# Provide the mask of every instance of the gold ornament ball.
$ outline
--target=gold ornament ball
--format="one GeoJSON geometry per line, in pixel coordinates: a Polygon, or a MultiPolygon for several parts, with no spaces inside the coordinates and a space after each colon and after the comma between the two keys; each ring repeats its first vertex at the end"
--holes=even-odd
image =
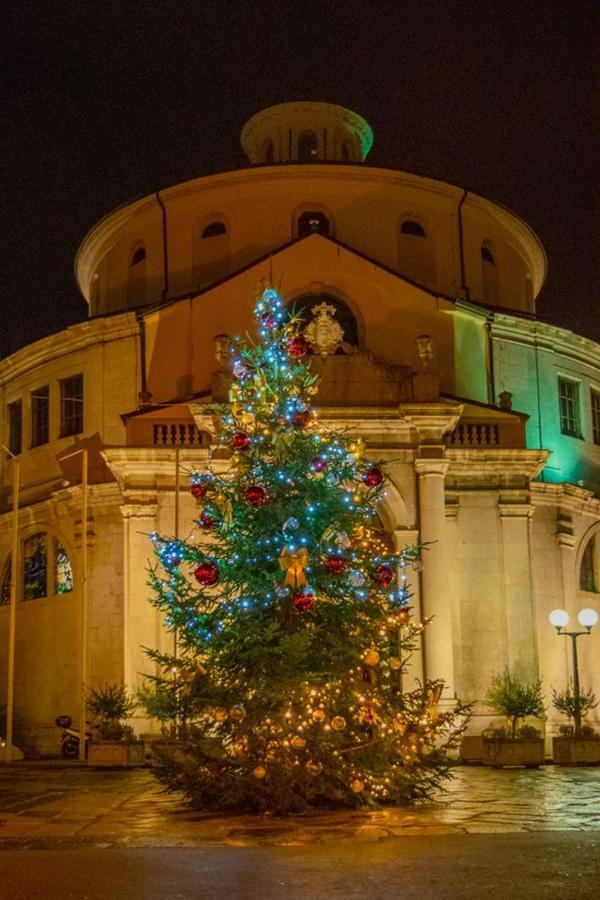
{"type": "Polygon", "coordinates": [[[379,664],[380,658],[379,653],[374,649],[369,649],[366,653],[364,659],[365,663],[369,666],[375,666],[379,664]]]}
{"type": "Polygon", "coordinates": [[[346,726],[346,720],[341,716],[335,716],[331,721],[331,727],[336,731],[343,731],[346,726]]]}
{"type": "Polygon", "coordinates": [[[390,657],[389,660],[389,667],[394,671],[396,671],[400,669],[402,664],[400,660],[396,657],[390,657]]]}
{"type": "Polygon", "coordinates": [[[291,740],[291,746],[295,749],[303,749],[306,744],[306,740],[298,735],[294,735],[291,740]]]}
{"type": "Polygon", "coordinates": [[[326,717],[326,712],[322,709],[318,708],[313,711],[312,716],[313,721],[317,723],[321,723],[325,721],[326,717]]]}
{"type": "Polygon", "coordinates": [[[261,780],[265,777],[266,773],[266,769],[262,766],[258,766],[253,769],[253,774],[256,779],[261,780]]]}
{"type": "Polygon", "coordinates": [[[364,782],[359,779],[354,779],[351,783],[350,787],[353,792],[357,794],[361,793],[365,788],[364,782]]]}
{"type": "Polygon", "coordinates": [[[235,706],[231,709],[230,713],[232,720],[237,721],[241,721],[243,718],[245,713],[243,708],[240,706],[235,706]]]}
{"type": "Polygon", "coordinates": [[[239,740],[234,744],[233,751],[235,756],[239,758],[244,757],[247,753],[247,749],[246,744],[244,740],[239,740]]]}
{"type": "Polygon", "coordinates": [[[309,773],[315,777],[321,774],[323,770],[323,765],[320,761],[310,760],[306,763],[306,767],[309,773]]]}
{"type": "Polygon", "coordinates": [[[221,723],[226,721],[228,717],[226,710],[222,709],[216,709],[214,712],[214,717],[215,721],[221,723]]]}

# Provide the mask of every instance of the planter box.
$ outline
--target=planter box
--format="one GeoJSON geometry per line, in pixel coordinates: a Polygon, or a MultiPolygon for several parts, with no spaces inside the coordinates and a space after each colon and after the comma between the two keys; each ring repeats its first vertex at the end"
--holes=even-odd
{"type": "Polygon", "coordinates": [[[467,763],[483,763],[483,736],[479,735],[467,735],[462,738],[460,746],[459,756],[462,762],[467,763]]]}
{"type": "Polygon", "coordinates": [[[125,742],[117,741],[90,741],[88,763],[92,766],[122,767],[141,766],[145,765],[144,741],[125,742]]]}
{"type": "Polygon", "coordinates": [[[600,736],[590,737],[559,736],[553,738],[553,761],[559,765],[593,765],[600,764],[600,736]]]}
{"type": "Polygon", "coordinates": [[[543,739],[484,738],[483,743],[483,764],[498,768],[505,766],[521,766],[537,768],[544,763],[545,759],[543,739]]]}

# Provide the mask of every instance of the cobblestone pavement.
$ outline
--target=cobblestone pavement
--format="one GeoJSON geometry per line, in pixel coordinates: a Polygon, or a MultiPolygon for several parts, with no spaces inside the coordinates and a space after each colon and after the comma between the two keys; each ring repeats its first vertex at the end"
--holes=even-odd
{"type": "Polygon", "coordinates": [[[190,847],[215,843],[232,846],[266,845],[297,846],[356,838],[373,842],[406,835],[429,835],[555,831],[600,831],[600,768],[567,769],[549,766],[534,770],[494,770],[476,767],[458,767],[446,793],[430,804],[409,809],[325,813],[311,817],[216,816],[188,810],[177,797],[163,795],[150,770],[102,770],[24,765],[0,769],[0,846],[41,846],[58,841],[65,845],[91,842],[111,846],[142,847],[190,847]]]}

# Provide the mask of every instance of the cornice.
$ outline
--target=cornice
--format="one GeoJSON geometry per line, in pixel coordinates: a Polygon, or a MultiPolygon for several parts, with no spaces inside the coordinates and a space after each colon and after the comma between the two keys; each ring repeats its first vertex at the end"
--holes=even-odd
{"type": "Polygon", "coordinates": [[[0,361],[0,388],[5,386],[20,376],[24,375],[40,366],[97,344],[111,342],[138,335],[138,328],[134,312],[124,312],[117,315],[105,318],[86,320],[28,345],[0,361]]]}
{"type": "MultiPolygon", "coordinates": [[[[250,167],[207,175],[170,186],[121,206],[109,213],[94,226],[83,239],[75,258],[76,281],[86,297],[89,279],[101,252],[115,243],[119,230],[136,216],[148,209],[155,207],[160,212],[157,195],[165,202],[200,193],[205,197],[215,191],[229,187],[236,189],[250,183],[256,186],[272,184],[279,193],[282,182],[293,180],[295,184],[309,183],[313,192],[317,182],[326,182],[331,185],[344,183],[349,185],[358,184],[363,188],[382,183],[391,186],[416,188],[422,192],[449,198],[455,205],[465,194],[464,189],[450,183],[395,169],[335,162],[331,163],[281,163],[271,166],[250,167]]],[[[483,210],[507,232],[509,242],[522,254],[523,246],[528,250],[528,264],[533,267],[534,295],[538,294],[543,284],[547,265],[545,252],[537,235],[518,215],[494,202],[469,191],[466,195],[465,205],[483,210]]]]}
{"type": "MultiPolygon", "coordinates": [[[[116,479],[123,496],[129,498],[131,493],[149,495],[174,488],[176,477],[176,466],[178,461],[180,471],[180,475],[189,469],[205,467],[209,460],[207,449],[180,449],[178,455],[175,448],[141,447],[129,447],[117,446],[102,449],[101,453],[109,469],[116,479]]],[[[215,472],[225,468],[226,463],[216,460],[210,463],[215,472]]],[[[181,480],[182,489],[186,484],[184,474],[181,480]]]]}
{"type": "Polygon", "coordinates": [[[600,516],[600,499],[594,496],[593,492],[581,487],[567,483],[557,483],[535,482],[530,486],[532,502],[537,506],[559,507],[566,512],[579,514],[586,513],[595,517],[600,516]]]}
{"type": "Polygon", "coordinates": [[[531,480],[543,469],[550,455],[548,451],[540,450],[490,448],[488,449],[448,448],[446,452],[446,458],[450,461],[449,476],[461,478],[478,478],[491,479],[491,483],[500,482],[504,476],[509,478],[516,477],[531,480]]]}
{"type": "Polygon", "coordinates": [[[564,328],[539,321],[523,318],[503,312],[494,311],[490,319],[493,338],[533,346],[542,351],[554,354],[558,354],[596,368],[600,367],[600,345],[594,341],[564,328]]]}

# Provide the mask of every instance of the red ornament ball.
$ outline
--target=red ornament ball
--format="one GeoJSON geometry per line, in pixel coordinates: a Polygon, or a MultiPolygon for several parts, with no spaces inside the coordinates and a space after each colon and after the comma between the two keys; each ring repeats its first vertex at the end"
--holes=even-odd
{"type": "Polygon", "coordinates": [[[193,483],[190,489],[191,494],[194,498],[199,500],[204,498],[207,492],[207,484],[204,482],[200,482],[196,483],[193,483]]]}
{"type": "Polygon", "coordinates": [[[310,466],[313,471],[321,473],[326,471],[328,467],[328,462],[325,458],[320,456],[315,456],[311,461],[310,466]]]}
{"type": "Polygon", "coordinates": [[[237,451],[243,451],[247,450],[250,446],[251,442],[251,438],[247,433],[243,432],[235,432],[232,437],[231,442],[233,448],[237,451]]]}
{"type": "Polygon", "coordinates": [[[262,507],[268,502],[268,496],[266,491],[261,485],[252,485],[244,490],[244,498],[249,505],[256,507],[262,507]]]}
{"type": "Polygon", "coordinates": [[[375,568],[372,574],[373,580],[379,585],[386,588],[395,580],[395,573],[392,567],[384,563],[379,563],[375,568]]]}
{"type": "Polygon", "coordinates": [[[198,521],[199,525],[203,528],[208,529],[213,529],[217,527],[218,523],[216,518],[211,515],[207,513],[202,513],[198,521]]]}
{"type": "Polygon", "coordinates": [[[199,584],[206,586],[211,586],[216,584],[219,580],[219,570],[217,564],[213,562],[203,562],[198,565],[194,571],[194,575],[199,584]]]}
{"type": "Polygon", "coordinates": [[[309,351],[310,346],[304,335],[296,335],[287,342],[287,351],[291,357],[299,359],[305,357],[309,351]]]}
{"type": "Polygon", "coordinates": [[[311,416],[310,412],[307,410],[298,410],[293,414],[292,421],[293,425],[298,428],[303,428],[307,426],[310,420],[311,416]]]}
{"type": "Polygon", "coordinates": [[[264,326],[270,329],[274,328],[276,324],[276,318],[271,314],[269,313],[263,316],[262,321],[264,326]]]}
{"type": "Polygon", "coordinates": [[[292,597],[294,608],[299,612],[308,612],[314,607],[314,594],[309,591],[296,593],[292,597]]]}
{"type": "Polygon", "coordinates": [[[366,485],[370,488],[378,487],[383,481],[383,474],[380,468],[376,466],[372,466],[365,470],[362,475],[362,479],[365,485],[366,485]]]}
{"type": "Polygon", "coordinates": [[[342,556],[326,556],[324,563],[326,568],[330,574],[337,575],[343,574],[346,570],[348,565],[346,558],[342,556]]]}

